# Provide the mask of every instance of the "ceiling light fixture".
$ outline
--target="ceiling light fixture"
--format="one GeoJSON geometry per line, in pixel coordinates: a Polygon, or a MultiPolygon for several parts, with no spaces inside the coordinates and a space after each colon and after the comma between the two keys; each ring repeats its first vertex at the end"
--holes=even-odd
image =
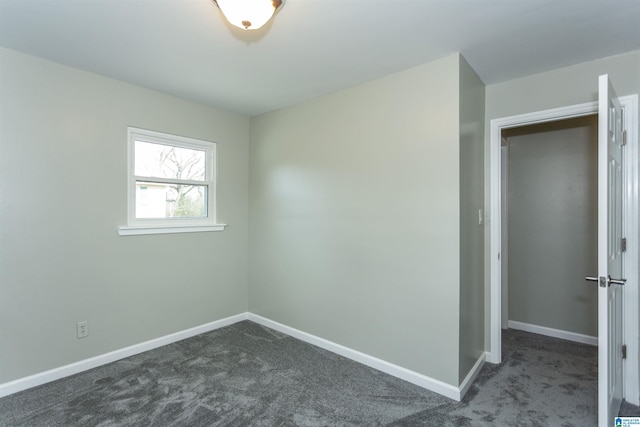
{"type": "Polygon", "coordinates": [[[255,30],[265,25],[280,8],[283,4],[285,0],[213,0],[225,17],[229,23],[239,28],[247,30],[255,30]]]}

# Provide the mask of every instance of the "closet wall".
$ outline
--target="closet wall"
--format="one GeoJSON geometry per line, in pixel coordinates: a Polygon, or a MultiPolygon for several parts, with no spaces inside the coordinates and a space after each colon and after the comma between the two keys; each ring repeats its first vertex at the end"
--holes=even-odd
{"type": "Polygon", "coordinates": [[[597,266],[597,115],[580,118],[511,129],[504,132],[508,153],[507,225],[508,229],[508,303],[509,320],[597,337],[597,287],[585,281],[584,276],[596,274],[597,266]]]}

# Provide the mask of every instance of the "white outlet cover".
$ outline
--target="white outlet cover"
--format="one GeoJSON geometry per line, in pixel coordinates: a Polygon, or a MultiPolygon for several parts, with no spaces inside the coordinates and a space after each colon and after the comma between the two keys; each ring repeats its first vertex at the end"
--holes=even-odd
{"type": "Polygon", "coordinates": [[[88,336],[88,325],[87,321],[77,322],[77,338],[83,338],[88,336]]]}

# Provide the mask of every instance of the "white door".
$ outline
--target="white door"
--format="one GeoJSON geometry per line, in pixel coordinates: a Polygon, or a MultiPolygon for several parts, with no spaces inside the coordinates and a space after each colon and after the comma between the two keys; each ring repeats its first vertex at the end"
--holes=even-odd
{"type": "Polygon", "coordinates": [[[624,281],[622,277],[622,213],[623,209],[622,154],[623,149],[622,132],[622,108],[606,74],[599,77],[598,160],[598,341],[598,400],[599,426],[612,426],[620,408],[623,388],[622,363],[622,297],[624,281]]]}

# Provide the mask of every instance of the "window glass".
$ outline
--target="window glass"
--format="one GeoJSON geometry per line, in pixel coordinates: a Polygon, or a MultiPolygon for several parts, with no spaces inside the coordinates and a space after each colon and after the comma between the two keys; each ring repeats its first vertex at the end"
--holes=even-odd
{"type": "Polygon", "coordinates": [[[173,178],[196,181],[204,181],[206,177],[206,155],[205,151],[147,142],[135,140],[135,176],[166,178],[173,178]]]}
{"type": "Polygon", "coordinates": [[[145,182],[137,181],[136,186],[136,218],[203,218],[207,217],[207,187],[205,186],[145,182]]]}

